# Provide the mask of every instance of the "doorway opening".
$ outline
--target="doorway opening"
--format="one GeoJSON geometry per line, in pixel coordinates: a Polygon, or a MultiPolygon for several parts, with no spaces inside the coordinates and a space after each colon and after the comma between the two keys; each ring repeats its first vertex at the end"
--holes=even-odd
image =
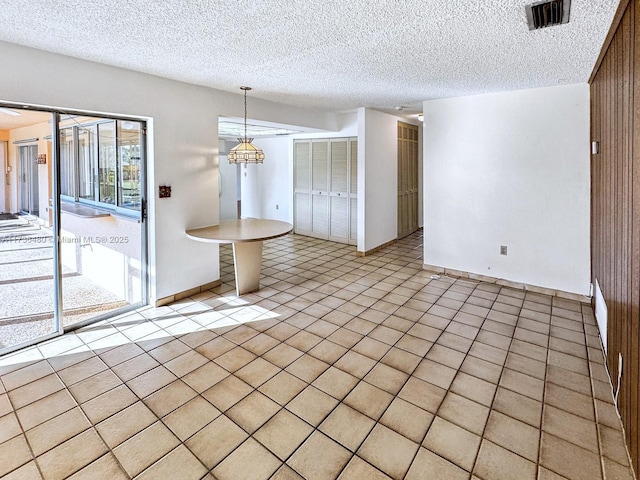
{"type": "Polygon", "coordinates": [[[418,212],[419,206],[419,127],[398,121],[398,153],[397,157],[398,167],[398,181],[397,186],[398,198],[397,202],[398,208],[397,223],[398,239],[403,238],[418,230],[419,226],[418,212]]]}

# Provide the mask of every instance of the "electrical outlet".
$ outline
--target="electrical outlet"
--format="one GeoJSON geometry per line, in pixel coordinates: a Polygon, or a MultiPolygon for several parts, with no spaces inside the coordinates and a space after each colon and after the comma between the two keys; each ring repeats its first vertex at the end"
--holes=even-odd
{"type": "Polygon", "coordinates": [[[507,246],[503,245],[501,245],[500,248],[500,255],[507,255],[507,246]]]}
{"type": "Polygon", "coordinates": [[[279,208],[279,206],[277,203],[276,205],[276,210],[280,209],[279,208]]]}

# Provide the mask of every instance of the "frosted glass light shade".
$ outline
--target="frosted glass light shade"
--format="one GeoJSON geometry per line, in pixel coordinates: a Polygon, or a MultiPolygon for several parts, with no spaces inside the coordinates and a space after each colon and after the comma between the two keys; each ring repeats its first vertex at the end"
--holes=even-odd
{"type": "Polygon", "coordinates": [[[262,150],[251,143],[254,138],[238,138],[239,144],[231,149],[228,154],[228,159],[230,164],[252,163],[256,164],[259,163],[263,163],[265,156],[262,150]]]}

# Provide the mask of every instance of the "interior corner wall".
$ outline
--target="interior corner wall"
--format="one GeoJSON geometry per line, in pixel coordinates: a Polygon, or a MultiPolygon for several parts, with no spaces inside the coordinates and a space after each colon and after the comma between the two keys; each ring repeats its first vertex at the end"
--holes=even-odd
{"type": "Polygon", "coordinates": [[[590,271],[589,86],[585,84],[561,86],[429,101],[424,102],[424,260],[427,264],[585,295],[590,293],[590,271]],[[500,255],[500,245],[508,246],[507,256],[500,255]]]}
{"type": "Polygon", "coordinates": [[[360,108],[358,112],[358,230],[357,251],[366,252],[397,238],[397,123],[401,118],[370,109],[360,108]]]}

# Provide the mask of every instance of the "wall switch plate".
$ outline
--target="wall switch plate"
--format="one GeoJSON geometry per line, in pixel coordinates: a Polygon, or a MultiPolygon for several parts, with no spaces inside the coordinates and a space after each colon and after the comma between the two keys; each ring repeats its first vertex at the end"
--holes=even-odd
{"type": "Polygon", "coordinates": [[[171,197],[171,186],[164,185],[160,185],[162,186],[159,186],[159,198],[167,198],[171,197]]]}
{"type": "Polygon", "coordinates": [[[500,255],[507,255],[507,246],[503,245],[501,245],[500,248],[500,255]]]}

